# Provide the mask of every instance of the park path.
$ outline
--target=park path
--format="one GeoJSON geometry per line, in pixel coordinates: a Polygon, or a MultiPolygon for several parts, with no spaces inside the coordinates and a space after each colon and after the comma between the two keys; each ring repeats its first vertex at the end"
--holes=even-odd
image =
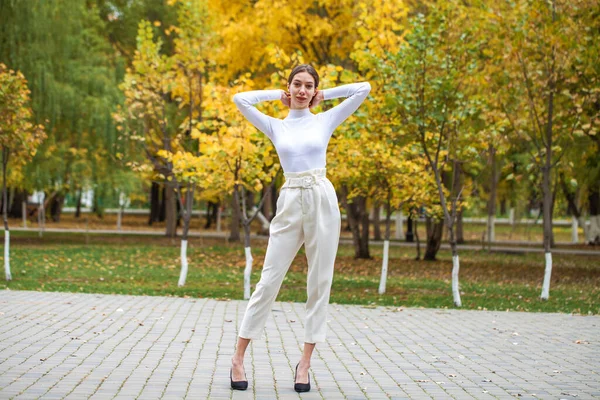
{"type": "Polygon", "coordinates": [[[301,353],[304,315],[303,303],[276,302],[262,340],[253,341],[247,355],[246,368],[250,384],[247,392],[232,392],[229,387],[229,367],[237,330],[246,305],[246,301],[222,301],[210,299],[62,293],[2,290],[0,294],[0,399],[277,399],[504,399],[508,398],[551,399],[589,399],[600,396],[600,317],[559,314],[330,305],[329,336],[327,342],[317,346],[311,372],[312,392],[300,395],[293,391],[293,369],[301,353]]]}

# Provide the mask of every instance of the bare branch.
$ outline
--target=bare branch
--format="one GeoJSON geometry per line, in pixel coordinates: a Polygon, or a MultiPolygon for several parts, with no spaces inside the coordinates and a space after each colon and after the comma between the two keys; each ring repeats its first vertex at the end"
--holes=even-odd
{"type": "Polygon", "coordinates": [[[535,105],[535,98],[533,94],[526,65],[519,52],[517,54],[518,59],[521,66],[523,76],[528,95],[528,99],[530,104],[530,107],[536,122],[539,131],[543,142],[543,135],[541,134],[543,131],[543,127],[539,117],[539,114],[535,105]]]}

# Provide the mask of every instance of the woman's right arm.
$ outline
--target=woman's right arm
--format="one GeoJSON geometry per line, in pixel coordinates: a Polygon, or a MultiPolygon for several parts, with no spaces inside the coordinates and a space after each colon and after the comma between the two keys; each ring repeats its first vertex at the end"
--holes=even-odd
{"type": "Polygon", "coordinates": [[[264,133],[270,138],[273,139],[273,132],[274,132],[272,124],[276,119],[268,116],[258,110],[254,105],[263,101],[278,100],[282,99],[282,90],[257,90],[255,91],[251,91],[238,93],[233,96],[233,100],[238,108],[246,118],[250,122],[257,128],[264,133]]]}

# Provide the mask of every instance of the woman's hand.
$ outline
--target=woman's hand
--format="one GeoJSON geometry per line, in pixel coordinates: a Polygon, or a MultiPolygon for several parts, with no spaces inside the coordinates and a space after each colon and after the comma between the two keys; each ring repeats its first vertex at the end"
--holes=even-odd
{"type": "Polygon", "coordinates": [[[313,98],[309,104],[309,108],[313,108],[318,106],[324,99],[324,97],[323,92],[316,89],[315,94],[313,97],[313,98]]]}
{"type": "Polygon", "coordinates": [[[286,92],[283,90],[282,89],[281,97],[281,101],[285,106],[289,108],[291,105],[291,97],[290,93],[286,92]]]}

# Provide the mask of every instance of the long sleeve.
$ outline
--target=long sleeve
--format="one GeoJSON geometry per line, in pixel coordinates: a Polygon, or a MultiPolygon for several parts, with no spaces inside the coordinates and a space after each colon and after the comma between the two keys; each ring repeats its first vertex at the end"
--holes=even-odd
{"type": "Polygon", "coordinates": [[[238,108],[248,121],[252,123],[257,128],[268,136],[273,141],[274,132],[272,122],[278,120],[266,115],[258,110],[254,105],[264,101],[277,100],[281,98],[281,90],[258,90],[256,91],[251,91],[238,93],[233,96],[233,100],[238,108]]]}
{"type": "Polygon", "coordinates": [[[327,89],[323,90],[324,99],[327,100],[338,98],[347,97],[344,101],[335,107],[323,113],[331,133],[344,121],[357,110],[372,89],[368,81],[340,86],[335,88],[327,89]]]}

